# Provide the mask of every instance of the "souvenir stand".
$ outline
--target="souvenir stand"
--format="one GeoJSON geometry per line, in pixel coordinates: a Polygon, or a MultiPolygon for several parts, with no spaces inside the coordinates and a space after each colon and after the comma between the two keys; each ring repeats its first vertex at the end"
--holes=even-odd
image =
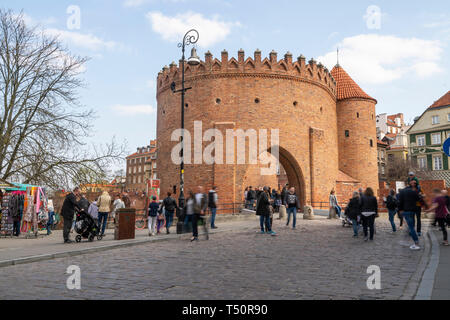
{"type": "MultiPolygon", "coordinates": [[[[28,237],[35,237],[45,229],[48,218],[47,204],[48,200],[44,188],[36,186],[20,184],[15,184],[15,187],[7,188],[5,189],[8,196],[8,216],[20,221],[20,232],[28,237]]],[[[6,201],[2,201],[4,204],[6,201]]]]}
{"type": "Polygon", "coordinates": [[[14,185],[5,181],[0,180],[0,237],[4,237],[13,236],[13,211],[11,210],[11,206],[14,205],[13,200],[13,196],[10,191],[7,191],[7,189],[16,187],[14,185]]]}

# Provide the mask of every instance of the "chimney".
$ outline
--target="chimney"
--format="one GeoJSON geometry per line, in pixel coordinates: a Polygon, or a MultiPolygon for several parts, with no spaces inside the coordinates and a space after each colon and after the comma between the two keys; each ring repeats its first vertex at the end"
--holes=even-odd
{"type": "Polygon", "coordinates": [[[245,57],[245,53],[243,49],[240,49],[238,52],[238,61],[240,64],[244,63],[245,57]]]}
{"type": "Polygon", "coordinates": [[[270,54],[270,60],[272,64],[276,64],[277,62],[277,52],[273,50],[272,51],[270,54]]]}

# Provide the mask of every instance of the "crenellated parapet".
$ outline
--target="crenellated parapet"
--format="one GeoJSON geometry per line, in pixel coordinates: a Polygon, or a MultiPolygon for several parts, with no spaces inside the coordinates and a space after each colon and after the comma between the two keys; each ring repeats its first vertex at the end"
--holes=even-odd
{"type": "MultiPolygon", "coordinates": [[[[254,53],[254,57],[245,57],[245,53],[242,49],[238,51],[237,58],[229,58],[228,52],[225,50],[221,52],[221,59],[213,58],[213,56],[209,51],[205,53],[205,58],[198,66],[192,66],[185,64],[185,77],[186,81],[219,77],[265,77],[307,82],[318,85],[326,90],[335,98],[336,96],[336,82],[330,72],[326,67],[312,59],[307,62],[305,57],[301,55],[294,61],[293,56],[290,52],[286,53],[283,59],[279,60],[277,52],[272,51],[267,58],[262,59],[261,51],[257,49],[254,53]]],[[[166,66],[158,73],[157,84],[157,95],[169,89],[172,82],[180,83],[182,74],[180,67],[182,61],[180,60],[178,66],[174,61],[170,66],[166,66]]]]}

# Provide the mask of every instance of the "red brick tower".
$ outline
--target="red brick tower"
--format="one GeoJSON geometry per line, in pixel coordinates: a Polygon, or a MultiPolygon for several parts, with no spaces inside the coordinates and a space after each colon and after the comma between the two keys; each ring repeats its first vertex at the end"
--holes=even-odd
{"type": "Polygon", "coordinates": [[[337,83],[337,113],[339,153],[339,169],[348,175],[358,180],[361,184],[363,188],[368,187],[372,187],[377,193],[378,185],[377,150],[376,123],[376,113],[375,108],[377,101],[365,93],[339,64],[332,69],[331,73],[337,83]]]}

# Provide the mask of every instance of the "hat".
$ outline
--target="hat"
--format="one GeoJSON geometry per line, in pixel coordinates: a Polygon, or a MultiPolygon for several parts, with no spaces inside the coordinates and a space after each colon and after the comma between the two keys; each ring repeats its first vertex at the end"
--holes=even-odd
{"type": "Polygon", "coordinates": [[[415,173],[411,171],[410,173],[409,171],[409,175],[415,175],[415,173]]]}

